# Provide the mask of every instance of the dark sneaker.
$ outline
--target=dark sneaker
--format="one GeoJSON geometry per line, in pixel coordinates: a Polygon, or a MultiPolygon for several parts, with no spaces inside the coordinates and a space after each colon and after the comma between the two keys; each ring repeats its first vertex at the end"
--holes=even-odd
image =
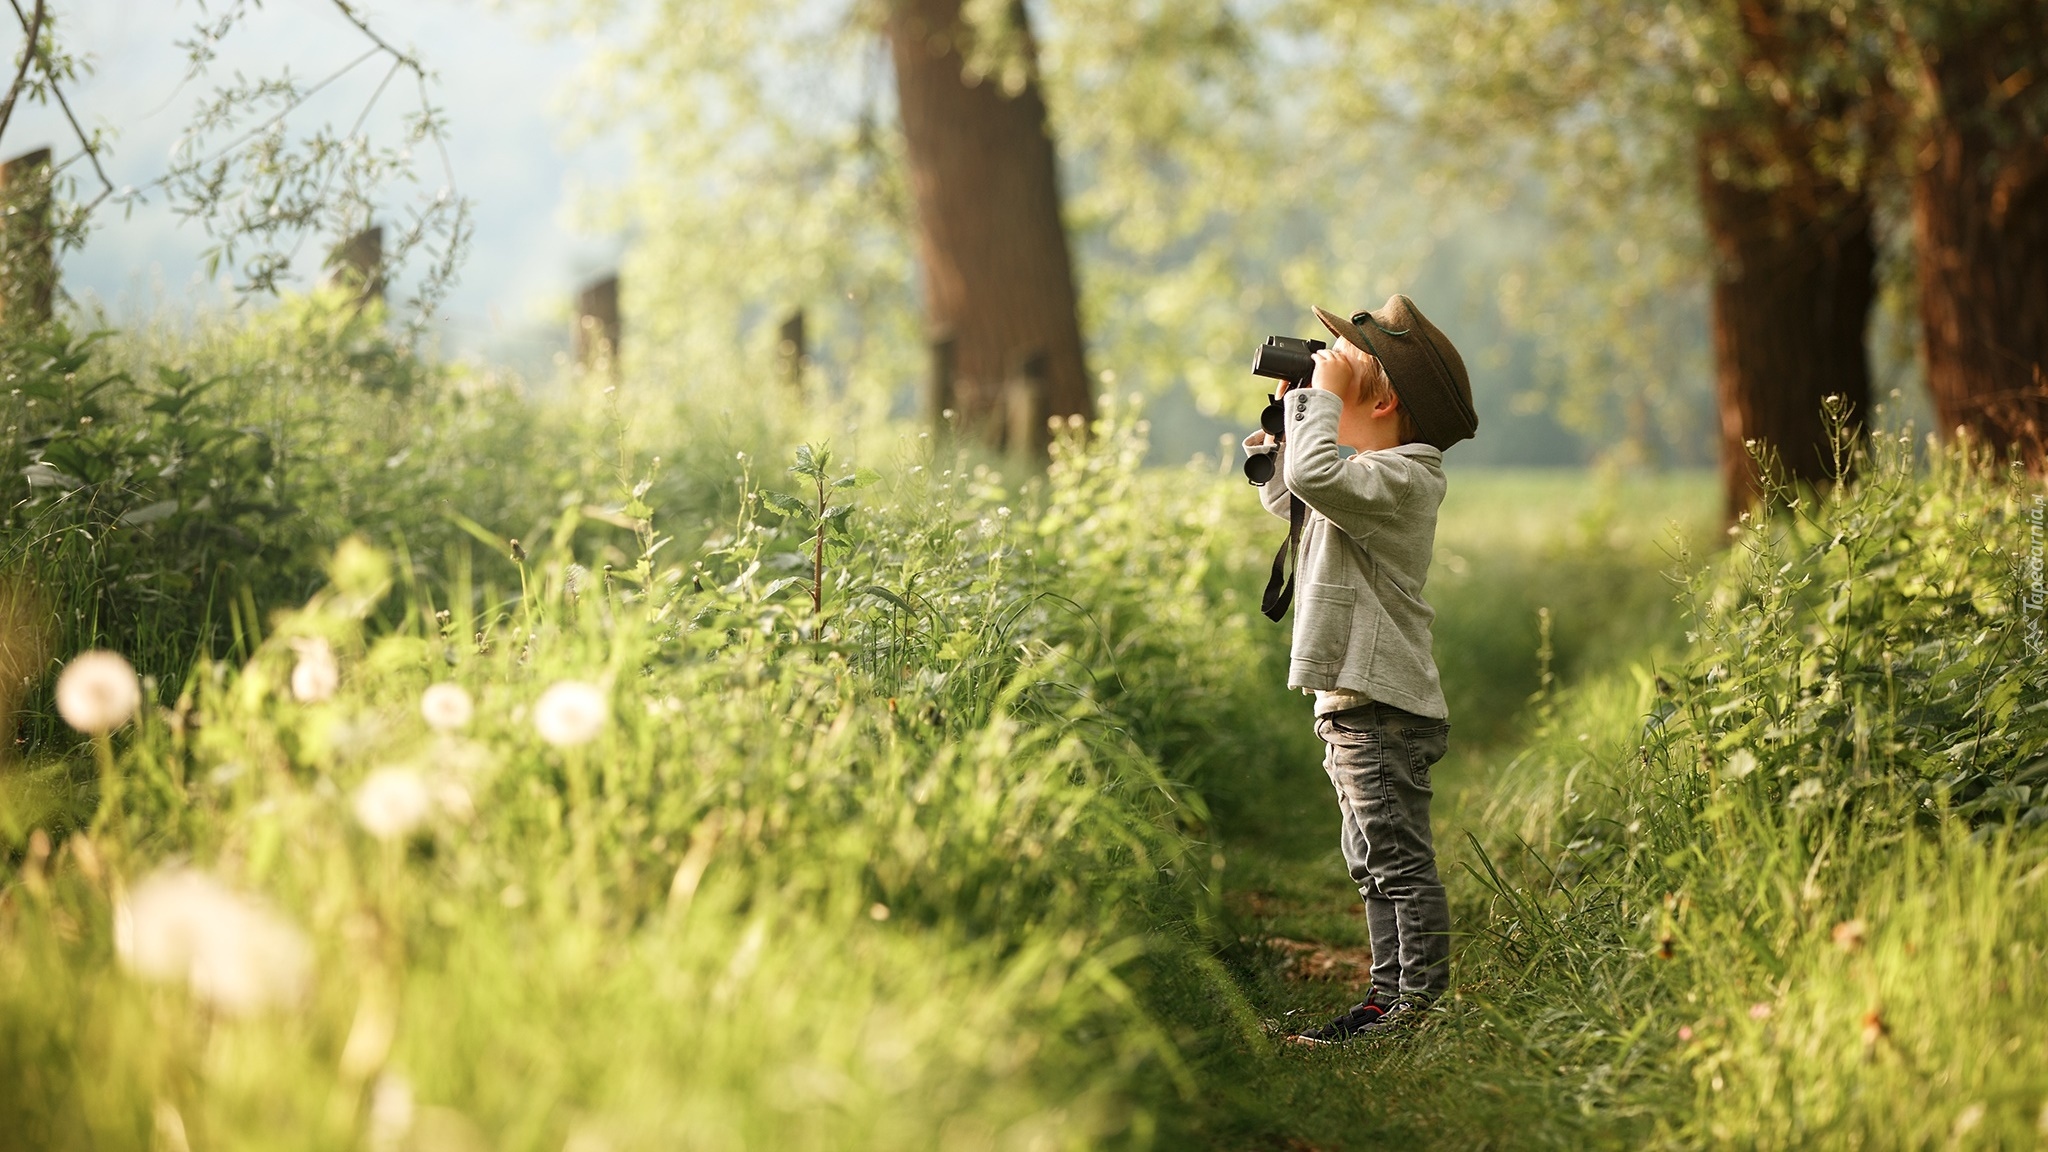
{"type": "Polygon", "coordinates": [[[1324,1025],[1308,1028],[1287,1037],[1292,1042],[1310,1045],[1338,1044],[1349,1040],[1377,1026],[1388,1009],[1380,994],[1376,993],[1324,1025]]]}
{"type": "Polygon", "coordinates": [[[1392,1002],[1366,1027],[1366,1031],[1375,1035],[1410,1029],[1422,1024],[1425,1015],[1433,1006],[1433,999],[1415,995],[1403,995],[1392,1002]]]}

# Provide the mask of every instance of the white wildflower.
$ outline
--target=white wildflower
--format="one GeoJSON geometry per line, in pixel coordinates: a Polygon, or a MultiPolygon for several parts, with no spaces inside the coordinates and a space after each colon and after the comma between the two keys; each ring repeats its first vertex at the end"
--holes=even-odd
{"type": "Polygon", "coordinates": [[[430,727],[441,732],[451,732],[467,727],[474,715],[474,705],[470,694],[459,684],[445,682],[432,685],[423,693],[420,703],[421,714],[430,727]]]}
{"type": "Polygon", "coordinates": [[[293,697],[303,703],[316,703],[329,699],[339,687],[339,669],[332,648],[326,639],[319,637],[293,639],[291,643],[298,657],[291,676],[290,686],[293,697]]]}
{"type": "Polygon", "coordinates": [[[609,702],[604,691],[595,685],[580,681],[560,681],[550,686],[536,702],[533,715],[536,728],[543,740],[558,747],[569,747],[584,744],[597,737],[609,721],[609,702]]]}
{"type": "Polygon", "coordinates": [[[370,774],[356,790],[353,800],[353,808],[358,821],[369,834],[381,840],[400,839],[412,833],[429,819],[436,805],[435,797],[417,773],[404,768],[380,768],[370,774]]]}
{"type": "Polygon", "coordinates": [[[373,1152],[401,1148],[414,1127],[416,1112],[414,1093],[406,1078],[393,1072],[386,1072],[378,1077],[372,1090],[368,1121],[368,1143],[373,1152]]]}
{"type": "Polygon", "coordinates": [[[467,821],[474,816],[474,801],[467,787],[455,780],[442,780],[435,785],[433,790],[436,803],[445,814],[458,821],[467,821]]]}
{"type": "Polygon", "coordinates": [[[59,678],[56,690],[56,704],[62,718],[75,729],[88,734],[101,735],[121,726],[134,716],[141,704],[140,684],[133,668],[125,658],[114,652],[96,650],[82,653],[68,663],[59,678]]]}
{"type": "Polygon", "coordinates": [[[190,1152],[190,1144],[181,1114],[171,1101],[157,1099],[153,1106],[153,1119],[156,1137],[156,1147],[167,1152],[190,1152]]]}
{"type": "Polygon", "coordinates": [[[312,950],[302,934],[283,919],[200,871],[175,868],[155,872],[116,904],[115,943],[121,962],[132,974],[157,981],[186,983],[193,994],[229,1014],[244,1015],[268,1006],[296,1001],[303,993],[311,970],[312,950]]]}

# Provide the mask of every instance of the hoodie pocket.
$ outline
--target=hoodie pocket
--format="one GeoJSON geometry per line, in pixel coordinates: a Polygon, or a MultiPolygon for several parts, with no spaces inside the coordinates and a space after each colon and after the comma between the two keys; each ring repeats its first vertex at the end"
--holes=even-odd
{"type": "Polygon", "coordinates": [[[1333,672],[1342,665],[1348,649],[1356,596],[1355,589],[1340,585],[1308,583],[1303,586],[1296,607],[1297,614],[1292,649],[1293,661],[1333,672]]]}

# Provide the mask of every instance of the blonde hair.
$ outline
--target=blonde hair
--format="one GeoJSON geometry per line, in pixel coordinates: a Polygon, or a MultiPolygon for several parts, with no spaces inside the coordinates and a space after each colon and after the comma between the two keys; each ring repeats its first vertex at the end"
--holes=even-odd
{"type": "Polygon", "coordinates": [[[1366,359],[1370,362],[1371,370],[1362,373],[1359,402],[1369,407],[1375,406],[1383,400],[1391,397],[1397,404],[1397,436],[1402,444],[1419,441],[1421,437],[1405,404],[1401,404],[1399,395],[1393,388],[1382,363],[1371,352],[1364,352],[1366,359]]]}

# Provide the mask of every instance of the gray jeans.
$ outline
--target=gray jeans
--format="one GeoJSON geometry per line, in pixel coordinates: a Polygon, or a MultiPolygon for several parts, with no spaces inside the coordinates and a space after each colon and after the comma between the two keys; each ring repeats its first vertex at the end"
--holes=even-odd
{"type": "Polygon", "coordinates": [[[1324,765],[1337,793],[1342,818],[1340,846],[1351,877],[1364,899],[1373,960],[1371,978],[1375,992],[1384,999],[1403,993],[1433,998],[1447,989],[1450,929],[1447,899],[1436,866],[1430,822],[1430,767],[1446,754],[1448,723],[1375,702],[1316,719],[1316,732],[1327,746],[1324,765]]]}

